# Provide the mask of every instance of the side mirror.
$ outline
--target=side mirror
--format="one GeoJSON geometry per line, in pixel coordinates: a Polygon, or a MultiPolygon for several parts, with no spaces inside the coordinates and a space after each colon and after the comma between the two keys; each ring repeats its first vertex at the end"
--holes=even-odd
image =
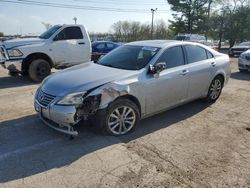
{"type": "Polygon", "coordinates": [[[161,62],[159,63],[155,64],[157,65],[150,65],[150,72],[153,74],[158,74],[165,69],[167,68],[165,67],[167,67],[165,62],[161,62]]]}

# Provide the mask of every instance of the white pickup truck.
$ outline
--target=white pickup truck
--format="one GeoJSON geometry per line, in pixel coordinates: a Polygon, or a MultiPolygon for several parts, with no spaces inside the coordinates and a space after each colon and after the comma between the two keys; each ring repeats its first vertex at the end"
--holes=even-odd
{"type": "Polygon", "coordinates": [[[10,75],[20,73],[23,75],[29,75],[32,80],[38,82],[42,81],[45,77],[49,75],[51,71],[51,68],[63,68],[83,63],[90,61],[91,57],[91,44],[88,33],[85,28],[81,25],[55,25],[37,38],[15,39],[6,41],[0,44],[0,63],[2,66],[10,71],[10,75]]]}

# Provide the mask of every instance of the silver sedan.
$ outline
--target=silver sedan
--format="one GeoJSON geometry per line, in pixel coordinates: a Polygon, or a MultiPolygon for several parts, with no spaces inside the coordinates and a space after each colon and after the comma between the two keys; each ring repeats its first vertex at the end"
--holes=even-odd
{"type": "Polygon", "coordinates": [[[246,50],[248,51],[243,52],[240,56],[238,60],[238,65],[240,72],[245,72],[250,71],[250,50],[246,50]]]}
{"type": "Polygon", "coordinates": [[[37,91],[35,97],[35,109],[44,123],[58,131],[75,136],[79,133],[75,129],[79,122],[86,120],[90,120],[97,129],[104,133],[112,135],[123,135],[128,133],[135,129],[141,119],[175,107],[180,105],[203,97],[207,102],[215,102],[220,96],[223,86],[227,83],[230,76],[230,72],[229,57],[201,44],[187,42],[154,40],[156,41],[148,41],[132,42],[118,48],[101,58],[97,64],[91,62],[69,68],[54,74],[45,79],[37,91]]]}

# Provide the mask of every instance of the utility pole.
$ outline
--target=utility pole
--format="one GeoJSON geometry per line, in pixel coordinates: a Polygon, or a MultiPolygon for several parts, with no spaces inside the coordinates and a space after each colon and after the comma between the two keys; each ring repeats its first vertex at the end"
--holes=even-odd
{"type": "Polygon", "coordinates": [[[153,9],[152,7],[151,11],[152,15],[152,19],[151,30],[151,39],[153,39],[153,35],[154,25],[154,14],[156,10],[157,12],[157,8],[153,9]]]}
{"type": "Polygon", "coordinates": [[[77,21],[77,18],[75,16],[73,19],[76,25],[77,21]]]}

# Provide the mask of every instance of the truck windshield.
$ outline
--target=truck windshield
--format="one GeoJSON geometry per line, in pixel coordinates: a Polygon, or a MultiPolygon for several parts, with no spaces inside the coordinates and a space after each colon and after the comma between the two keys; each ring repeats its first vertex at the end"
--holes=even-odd
{"type": "Polygon", "coordinates": [[[128,70],[139,70],[145,67],[158,52],[160,48],[144,46],[134,46],[126,45],[117,48],[106,55],[98,61],[98,64],[111,67],[128,70]]]}
{"type": "Polygon", "coordinates": [[[43,39],[47,39],[51,37],[57,30],[61,28],[62,27],[57,25],[50,28],[50,29],[44,32],[44,33],[39,36],[39,38],[43,39]]]}

